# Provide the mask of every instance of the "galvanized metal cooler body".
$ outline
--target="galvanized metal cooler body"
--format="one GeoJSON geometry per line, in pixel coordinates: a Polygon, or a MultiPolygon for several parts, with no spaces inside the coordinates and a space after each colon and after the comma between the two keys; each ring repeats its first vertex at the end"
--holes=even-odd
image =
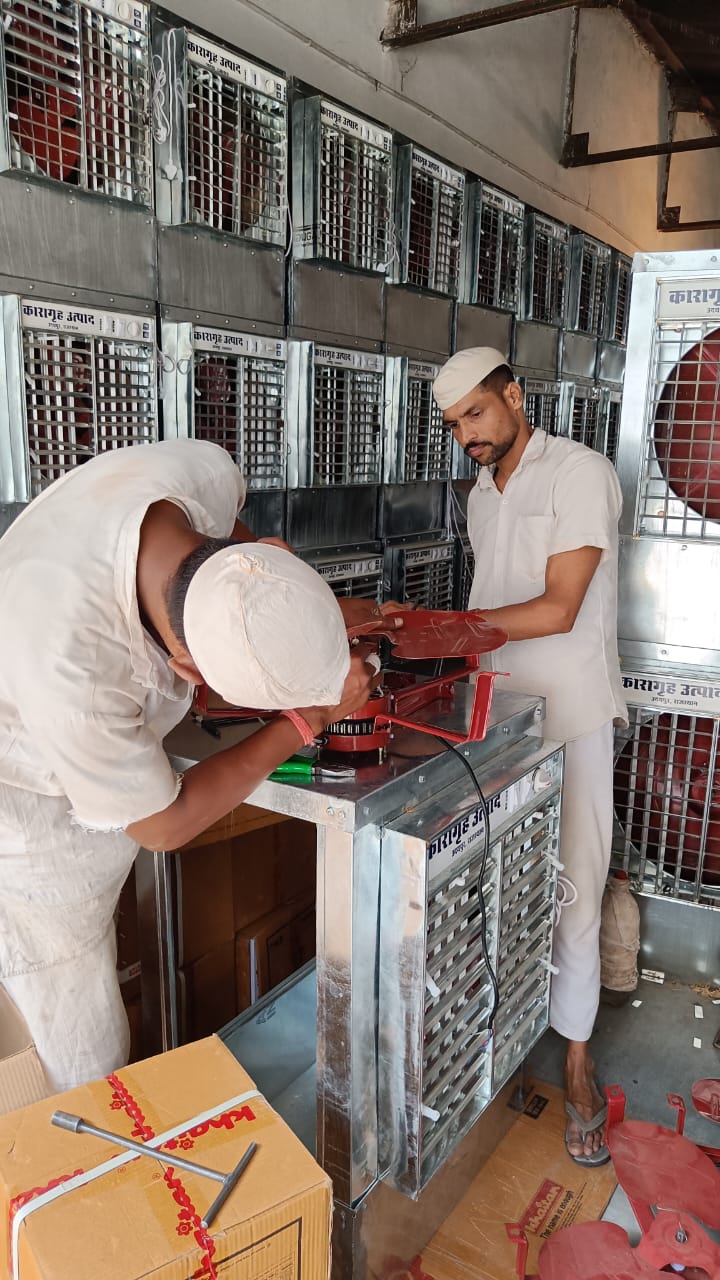
{"type": "Polygon", "coordinates": [[[720,508],[718,484],[720,445],[717,404],[717,366],[720,349],[720,254],[696,252],[635,256],[627,361],[617,462],[624,497],[619,606],[620,651],[627,657],[715,666],[720,649],[720,598],[713,587],[720,575],[720,508]]]}
{"type": "MultiPolygon", "coordinates": [[[[672,941],[664,960],[681,972],[700,972],[702,947],[691,958],[678,942],[672,920],[681,903],[717,907],[720,882],[720,809],[718,753],[720,722],[720,608],[716,586],[720,573],[720,419],[718,413],[718,362],[720,355],[720,254],[705,252],[635,256],[627,360],[616,465],[623,489],[619,601],[619,644],[631,728],[618,734],[615,779],[615,859],[631,873],[641,893],[660,899],[658,925],[672,941]]],[[[701,938],[709,913],[697,911],[695,928],[701,938]]],[[[705,957],[717,953],[711,944],[705,957]]]]}
{"type": "Polygon", "coordinates": [[[78,302],[68,290],[63,300],[43,301],[37,298],[0,294],[0,324],[4,333],[2,378],[0,389],[0,502],[26,503],[64,473],[98,453],[132,444],[152,442],[158,438],[155,323],[153,316],[98,309],[78,302]]]}
{"type": "MultiPolygon", "coordinates": [[[[472,779],[454,753],[415,732],[398,731],[384,762],[358,766],[355,779],[301,785],[265,781],[249,799],[264,808],[315,823],[318,830],[317,962],[222,1032],[271,1102],[304,1137],[333,1178],[335,1195],[334,1279],[347,1280],[380,1273],[384,1257],[421,1249],[513,1118],[510,1079],[547,1024],[563,759],[562,748],[537,736],[543,716],[543,700],[497,690],[487,739],[459,748],[482,788],[490,817],[486,855],[484,814],[472,779]],[[492,1039],[487,1039],[492,1000],[488,961],[498,979],[500,997],[492,1039]],[[483,922],[477,888],[481,880],[485,909],[483,922]]],[[[238,730],[222,730],[219,742],[185,724],[167,742],[179,767],[230,744],[238,730]]],[[[457,685],[454,699],[426,707],[419,717],[454,731],[467,723],[470,689],[457,685]]],[[[173,859],[156,855],[161,878],[173,875],[173,859]]]]}

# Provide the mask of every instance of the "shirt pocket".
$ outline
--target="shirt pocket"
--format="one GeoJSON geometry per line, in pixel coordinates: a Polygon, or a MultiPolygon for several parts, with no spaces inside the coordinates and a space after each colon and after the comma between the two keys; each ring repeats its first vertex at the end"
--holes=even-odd
{"type": "Polygon", "coordinates": [[[553,524],[553,517],[549,515],[535,515],[533,516],[518,516],[514,526],[511,559],[514,573],[534,581],[544,580],[547,561],[549,555],[553,524]]]}

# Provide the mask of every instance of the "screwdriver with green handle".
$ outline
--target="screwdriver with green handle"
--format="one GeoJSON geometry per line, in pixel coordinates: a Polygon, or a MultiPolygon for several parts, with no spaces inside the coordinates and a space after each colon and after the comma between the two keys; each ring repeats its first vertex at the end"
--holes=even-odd
{"type": "Polygon", "coordinates": [[[284,782],[309,782],[318,780],[335,781],[351,779],[356,776],[356,769],[348,767],[334,767],[321,765],[314,759],[297,755],[293,755],[286,761],[277,767],[269,776],[269,780],[284,782]]]}

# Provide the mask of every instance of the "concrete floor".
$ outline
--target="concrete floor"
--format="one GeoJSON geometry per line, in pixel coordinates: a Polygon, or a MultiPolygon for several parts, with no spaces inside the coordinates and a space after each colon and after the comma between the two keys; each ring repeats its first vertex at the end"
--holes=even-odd
{"type": "MultiPolygon", "coordinates": [[[[691,1088],[694,1081],[707,1077],[720,1077],[720,1050],[713,1048],[713,1040],[720,1029],[720,999],[714,1004],[711,996],[677,980],[668,980],[662,985],[641,979],[631,1001],[640,1002],[637,1008],[631,1003],[616,1009],[601,1004],[592,1041],[592,1052],[600,1085],[620,1084],[627,1098],[626,1117],[656,1122],[675,1128],[676,1113],[666,1104],[667,1093],[678,1093],[685,1098],[687,1110],[685,1134],[693,1140],[720,1147],[720,1126],[700,1117],[692,1107],[691,1088]],[[702,1019],[696,1017],[696,1006],[702,1010],[702,1019]]],[[[562,1086],[565,1041],[549,1030],[529,1058],[533,1077],[562,1086]]],[[[635,1221],[623,1192],[618,1188],[604,1217],[625,1227],[634,1244],[640,1236],[635,1221]]]]}

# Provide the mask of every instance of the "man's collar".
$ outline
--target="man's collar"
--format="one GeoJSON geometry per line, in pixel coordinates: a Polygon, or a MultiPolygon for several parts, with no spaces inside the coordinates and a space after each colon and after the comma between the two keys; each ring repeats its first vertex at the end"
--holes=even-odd
{"type": "MultiPolygon", "coordinates": [[[[516,475],[544,453],[548,438],[546,432],[541,429],[534,429],[517,465],[512,475],[516,475]]],[[[479,470],[477,484],[481,488],[496,488],[494,477],[496,468],[484,467],[479,470]]]]}

